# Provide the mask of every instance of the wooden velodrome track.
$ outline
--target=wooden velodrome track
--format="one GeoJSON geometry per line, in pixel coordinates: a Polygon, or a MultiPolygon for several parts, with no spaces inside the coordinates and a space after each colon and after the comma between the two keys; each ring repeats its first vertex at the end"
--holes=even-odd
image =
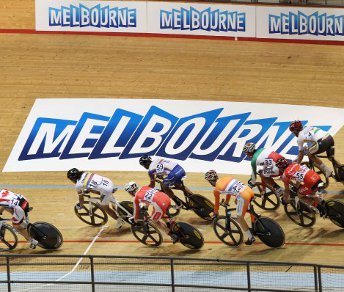
{"type": "MultiPolygon", "coordinates": [[[[216,100],[327,106],[344,108],[344,48],[339,46],[208,40],[111,36],[66,35],[24,33],[34,29],[34,0],[29,0],[0,1],[0,99],[1,105],[0,130],[1,136],[0,167],[3,167],[19,134],[35,98],[66,98],[70,97],[97,98],[147,98],[216,100]],[[10,31],[12,28],[25,31],[10,31]]],[[[202,231],[206,240],[205,248],[194,253],[179,245],[172,245],[167,238],[161,247],[154,249],[146,247],[135,241],[127,226],[120,231],[114,231],[114,221],[110,221],[88,253],[107,255],[154,255],[251,260],[288,261],[343,265],[344,251],[344,232],[327,220],[319,220],[313,228],[304,229],[290,222],[281,210],[272,213],[260,212],[278,220],[286,232],[287,242],[284,248],[275,250],[267,248],[259,242],[254,246],[232,249],[220,243],[213,233],[210,225],[197,218],[193,213],[184,211],[180,217],[192,223],[202,231]]],[[[62,249],[52,254],[83,254],[100,229],[87,226],[74,215],[73,206],[77,199],[71,184],[67,181],[65,172],[32,172],[28,173],[0,173],[0,184],[27,196],[34,207],[30,221],[44,220],[53,223],[62,231],[65,241],[62,249]]],[[[141,185],[147,182],[146,172],[129,173],[103,172],[120,187],[130,180],[135,180],[141,185]]],[[[201,173],[188,174],[187,183],[190,187],[209,187],[201,173]]],[[[336,156],[340,161],[344,161],[344,128],[335,137],[337,147],[336,156]]],[[[344,186],[331,180],[330,192],[343,193],[333,196],[344,201],[344,186]]],[[[41,249],[29,251],[23,240],[14,253],[47,253],[41,249]]],[[[122,189],[115,195],[120,199],[129,199],[122,189]]],[[[211,191],[201,193],[212,199],[211,191]]],[[[321,111],[313,113],[321,116],[321,111]]],[[[248,177],[238,177],[244,181],[248,177]]]]}

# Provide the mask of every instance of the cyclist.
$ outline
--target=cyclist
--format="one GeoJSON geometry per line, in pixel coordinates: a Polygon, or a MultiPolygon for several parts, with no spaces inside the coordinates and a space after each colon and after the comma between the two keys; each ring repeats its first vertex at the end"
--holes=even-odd
{"type": "Polygon", "coordinates": [[[321,216],[325,215],[325,202],[317,193],[317,191],[321,190],[324,185],[319,174],[314,171],[309,169],[307,166],[294,163],[290,164],[286,159],[282,158],[276,162],[277,167],[280,168],[283,173],[281,177],[285,187],[285,189],[282,201],[283,204],[288,204],[290,196],[290,187],[292,186],[296,189],[298,198],[303,202],[308,205],[311,209],[315,211],[319,211],[321,216]]]}
{"type": "Polygon", "coordinates": [[[28,200],[24,196],[17,194],[3,188],[0,192],[0,216],[4,210],[12,214],[12,224],[15,229],[27,240],[30,245],[30,249],[35,249],[38,243],[38,241],[30,237],[27,230],[27,227],[29,223],[28,212],[30,211],[29,204],[28,200]]]}
{"type": "Polygon", "coordinates": [[[113,194],[117,189],[109,178],[104,177],[92,172],[80,171],[76,168],[71,168],[67,173],[67,178],[71,180],[75,185],[75,187],[79,196],[79,202],[77,206],[80,210],[84,202],[84,194],[91,192],[100,195],[100,203],[106,213],[118,222],[116,224],[116,229],[120,229],[123,225],[125,221],[116,213],[117,211],[112,209],[110,206],[111,199],[114,199],[113,194]]]}
{"type": "Polygon", "coordinates": [[[220,201],[220,194],[226,194],[225,204],[228,204],[232,194],[236,197],[236,202],[237,206],[236,210],[238,221],[246,234],[247,234],[248,238],[245,244],[247,245],[251,245],[256,241],[248,226],[244,218],[245,215],[249,207],[250,202],[254,196],[253,190],[239,181],[230,176],[219,178],[217,172],[214,170],[210,170],[205,173],[205,178],[214,188],[213,194],[215,198],[214,215],[214,219],[218,216],[220,201]]]}
{"type": "Polygon", "coordinates": [[[251,178],[248,183],[251,187],[255,185],[256,181],[256,175],[259,174],[262,182],[263,187],[267,185],[273,188],[279,196],[283,196],[283,189],[274,181],[273,177],[278,177],[282,175],[282,173],[276,165],[276,161],[283,156],[278,153],[271,150],[272,149],[267,149],[261,148],[257,149],[254,143],[250,142],[245,144],[243,151],[247,156],[247,157],[251,158],[251,163],[252,171],[251,178]]]}
{"type": "Polygon", "coordinates": [[[310,160],[314,162],[317,167],[322,171],[323,171],[326,177],[332,176],[332,170],[321,161],[316,155],[322,153],[326,151],[327,156],[329,159],[334,156],[334,140],[332,136],[328,133],[324,131],[319,128],[312,126],[305,126],[304,128],[300,120],[296,120],[290,123],[289,130],[297,137],[298,151],[299,149],[298,156],[296,162],[300,164],[305,154],[306,154],[310,160]]]}
{"type": "Polygon", "coordinates": [[[144,204],[148,206],[151,205],[153,206],[153,211],[150,217],[154,224],[155,224],[165,232],[171,237],[173,243],[176,243],[179,239],[178,235],[172,233],[172,225],[175,221],[168,217],[167,212],[171,204],[171,200],[169,196],[163,192],[148,186],[144,186],[139,189],[138,185],[133,181],[126,184],[124,188],[130,195],[134,197],[134,212],[133,217],[129,218],[129,222],[133,223],[138,221],[140,217],[140,205],[144,204]],[[161,219],[165,220],[165,224],[159,221],[161,219]],[[170,220],[168,221],[166,220],[166,216],[170,220]]]}
{"type": "MultiPolygon", "coordinates": [[[[184,169],[178,164],[172,161],[165,159],[161,158],[157,158],[153,160],[149,155],[143,155],[139,160],[140,165],[141,165],[148,170],[148,174],[150,178],[150,184],[149,186],[153,188],[155,185],[155,181],[156,177],[163,178],[164,191],[169,197],[173,197],[173,193],[170,188],[174,185],[176,189],[182,190],[192,195],[192,192],[183,184],[182,180],[186,177],[186,173],[184,169]]],[[[181,203],[177,205],[181,206],[181,203]]]]}

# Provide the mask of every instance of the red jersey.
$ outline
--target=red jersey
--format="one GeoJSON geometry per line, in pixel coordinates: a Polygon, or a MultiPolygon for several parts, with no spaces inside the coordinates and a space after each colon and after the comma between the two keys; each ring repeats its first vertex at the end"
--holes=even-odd
{"type": "Polygon", "coordinates": [[[156,210],[162,211],[159,213],[165,213],[171,203],[171,200],[168,195],[156,189],[147,186],[143,186],[145,187],[142,187],[136,192],[134,202],[134,220],[138,220],[140,216],[140,203],[143,203],[147,205],[152,205],[154,208],[153,214],[155,213],[155,209],[156,210]]]}
{"type": "Polygon", "coordinates": [[[318,183],[321,181],[321,177],[314,171],[309,169],[307,166],[294,163],[293,163],[286,168],[281,178],[287,188],[290,182],[296,184],[296,183],[300,183],[299,193],[302,195],[306,195],[310,194],[314,192],[318,183]]]}

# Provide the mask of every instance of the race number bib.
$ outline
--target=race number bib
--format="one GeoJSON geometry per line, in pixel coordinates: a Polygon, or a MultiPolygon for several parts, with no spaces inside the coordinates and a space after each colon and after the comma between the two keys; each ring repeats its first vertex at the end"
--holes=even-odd
{"type": "Polygon", "coordinates": [[[148,191],[147,191],[144,196],[144,200],[150,202],[152,202],[152,200],[154,196],[154,194],[158,191],[153,189],[148,191]]]}
{"type": "Polygon", "coordinates": [[[294,178],[299,182],[303,182],[305,175],[308,169],[306,166],[301,166],[301,168],[294,174],[294,178]]]}
{"type": "Polygon", "coordinates": [[[238,195],[245,187],[245,185],[239,181],[235,181],[235,182],[232,186],[230,190],[231,192],[232,193],[236,195],[238,195]]]}
{"type": "Polygon", "coordinates": [[[163,173],[164,171],[164,165],[161,163],[157,165],[156,168],[156,173],[159,174],[163,173]]]}
{"type": "Polygon", "coordinates": [[[263,173],[266,174],[271,174],[273,171],[274,162],[273,159],[270,159],[268,158],[264,160],[264,166],[263,173]]]}

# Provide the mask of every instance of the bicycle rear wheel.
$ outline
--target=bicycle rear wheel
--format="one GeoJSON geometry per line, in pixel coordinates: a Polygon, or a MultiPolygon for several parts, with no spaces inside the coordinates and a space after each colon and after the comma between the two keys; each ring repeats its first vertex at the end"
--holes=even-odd
{"type": "Polygon", "coordinates": [[[228,218],[225,216],[219,216],[214,220],[213,225],[213,229],[217,237],[224,243],[229,246],[239,246],[243,241],[243,233],[241,229],[239,224],[233,219],[232,218],[228,218]]]}
{"type": "Polygon", "coordinates": [[[325,204],[327,211],[327,215],[331,221],[332,222],[336,225],[342,228],[344,228],[344,205],[342,202],[335,200],[327,200],[325,204]]]}
{"type": "Polygon", "coordinates": [[[273,189],[268,186],[265,187],[266,191],[264,195],[262,195],[263,188],[262,183],[259,182],[255,184],[259,191],[254,193],[255,197],[254,204],[261,208],[265,210],[277,210],[280,205],[280,200],[279,196],[275,193],[273,189]]]}
{"type": "Polygon", "coordinates": [[[5,251],[12,250],[16,247],[18,242],[18,238],[15,229],[11,226],[6,224],[2,224],[0,231],[0,251],[5,251]]]}
{"type": "Polygon", "coordinates": [[[173,227],[172,232],[176,233],[180,238],[180,243],[187,247],[187,248],[194,249],[200,249],[204,244],[204,240],[203,236],[200,231],[191,225],[185,222],[177,222],[173,227]]]}
{"type": "Polygon", "coordinates": [[[43,248],[46,249],[52,250],[57,249],[63,244],[63,237],[60,231],[53,225],[49,223],[45,222],[36,222],[32,224],[29,224],[28,228],[28,232],[30,236],[38,241],[38,245],[43,248]]]}
{"type": "Polygon", "coordinates": [[[198,216],[207,221],[212,221],[212,216],[209,214],[213,213],[214,209],[214,205],[210,200],[203,196],[198,194],[194,194],[188,197],[190,206],[192,209],[198,216]]]}
{"type": "Polygon", "coordinates": [[[147,222],[144,221],[140,221],[135,224],[131,226],[131,230],[135,238],[145,245],[155,247],[161,245],[163,238],[161,232],[154,226],[147,222]]]}
{"type": "Polygon", "coordinates": [[[84,201],[84,204],[83,204],[81,209],[78,209],[76,205],[74,207],[74,211],[76,215],[80,220],[89,225],[96,226],[104,225],[108,220],[108,216],[106,212],[104,211],[99,203],[95,203],[91,201],[84,201]]]}
{"type": "Polygon", "coordinates": [[[284,210],[287,215],[292,221],[298,225],[305,227],[309,227],[314,225],[316,221],[316,215],[313,210],[304,203],[300,201],[299,200],[298,206],[295,201],[295,200],[291,200],[288,204],[284,206],[284,210]]]}
{"type": "Polygon", "coordinates": [[[270,247],[277,248],[283,246],[285,242],[285,235],[283,230],[277,222],[269,218],[265,217],[259,217],[254,223],[254,234],[257,235],[260,240],[265,244],[270,247]]]}

